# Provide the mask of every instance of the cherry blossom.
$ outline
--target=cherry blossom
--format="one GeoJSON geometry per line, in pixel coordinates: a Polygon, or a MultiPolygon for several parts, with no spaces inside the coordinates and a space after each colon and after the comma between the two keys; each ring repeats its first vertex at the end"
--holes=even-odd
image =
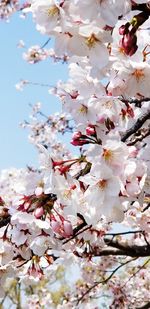
{"type": "MultiPolygon", "coordinates": [[[[25,15],[31,12],[36,29],[43,35],[48,36],[44,45],[32,45],[23,54],[23,58],[31,64],[35,64],[50,57],[56,62],[65,62],[68,68],[68,81],[59,80],[55,85],[46,84],[49,94],[56,96],[61,102],[62,110],[53,115],[45,114],[42,110],[42,102],[32,104],[29,119],[21,123],[21,127],[29,130],[28,140],[36,147],[39,165],[34,167],[3,169],[0,174],[0,307],[8,308],[8,304],[17,306],[17,308],[90,308],[140,308],[149,308],[149,290],[148,281],[149,277],[150,233],[149,223],[150,185],[150,162],[149,158],[150,142],[150,92],[149,88],[150,72],[149,44],[150,34],[149,28],[150,2],[138,0],[104,0],[100,1],[84,0],[57,1],[51,0],[32,0],[21,5],[16,1],[0,1],[0,19],[8,19],[15,11],[20,11],[25,15]],[[50,39],[52,47],[48,48],[50,39]]],[[[19,90],[23,90],[24,86],[44,86],[39,84],[22,79],[15,87],[19,90]]],[[[18,47],[25,47],[22,39],[18,47]]]]}

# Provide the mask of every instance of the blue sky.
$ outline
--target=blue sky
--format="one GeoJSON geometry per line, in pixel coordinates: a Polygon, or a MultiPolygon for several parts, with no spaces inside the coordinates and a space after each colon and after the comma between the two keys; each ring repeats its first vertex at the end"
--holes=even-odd
{"type": "MultiPolygon", "coordinates": [[[[27,63],[22,57],[23,50],[16,47],[21,38],[27,47],[34,45],[43,45],[47,39],[47,37],[42,35],[36,31],[35,26],[30,15],[26,20],[21,19],[17,14],[11,18],[9,23],[1,21],[0,24],[0,37],[1,41],[0,54],[0,67],[1,71],[0,78],[0,141],[1,145],[0,160],[0,169],[15,167],[19,168],[27,165],[37,165],[38,159],[37,152],[29,142],[27,137],[28,133],[27,130],[24,130],[19,127],[19,123],[26,119],[27,121],[30,111],[29,103],[33,104],[37,102],[42,102],[43,109],[47,114],[51,114],[56,111],[60,110],[61,106],[59,102],[54,97],[49,95],[48,88],[37,86],[25,86],[23,93],[16,90],[15,86],[22,78],[30,81],[54,85],[59,79],[67,79],[67,73],[66,66],[61,64],[53,64],[53,62],[49,60],[33,65],[27,63]]],[[[48,45],[49,48],[52,45],[48,45]]]]}

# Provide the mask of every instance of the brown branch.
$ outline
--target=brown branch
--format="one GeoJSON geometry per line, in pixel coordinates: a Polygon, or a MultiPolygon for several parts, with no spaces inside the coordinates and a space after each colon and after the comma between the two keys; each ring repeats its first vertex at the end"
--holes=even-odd
{"type": "Polygon", "coordinates": [[[104,238],[104,240],[106,244],[108,247],[104,248],[104,249],[96,247],[90,247],[90,252],[87,253],[86,251],[79,255],[78,256],[82,257],[80,258],[93,257],[112,256],[125,256],[137,258],[150,256],[150,246],[148,242],[146,245],[140,246],[135,245],[129,246],[127,243],[123,244],[115,240],[114,241],[114,236],[112,239],[104,238]]]}
{"type": "Polygon", "coordinates": [[[149,102],[150,101],[150,97],[146,97],[139,99],[128,99],[120,98],[119,96],[119,98],[122,102],[127,103],[134,104],[139,106],[141,103],[145,102],[149,102]]]}
{"type": "MultiPolygon", "coordinates": [[[[123,249],[103,249],[98,251],[97,248],[91,252],[90,251],[90,255],[95,257],[108,256],[110,255],[115,256],[126,256],[135,257],[137,258],[150,256],[150,248],[149,250],[148,246],[140,246],[139,245],[138,250],[133,249],[133,247],[127,247],[123,249]]],[[[85,254],[83,253],[81,257],[85,257],[87,256],[86,252],[85,254]]]]}
{"type": "Polygon", "coordinates": [[[0,216],[0,228],[6,226],[9,222],[10,224],[10,220],[11,216],[9,214],[7,217],[1,218],[0,216]]]}
{"type": "Polygon", "coordinates": [[[138,119],[137,120],[135,124],[128,130],[126,132],[122,138],[122,140],[121,138],[122,142],[124,142],[133,134],[142,127],[145,122],[149,119],[150,119],[150,110],[147,112],[138,119]]]}
{"type": "Polygon", "coordinates": [[[140,135],[135,137],[131,142],[127,143],[128,146],[131,146],[138,142],[140,142],[145,138],[150,135],[150,128],[146,130],[145,129],[143,133],[142,131],[140,135]]]}
{"type": "Polygon", "coordinates": [[[150,203],[147,204],[149,205],[146,205],[142,211],[143,212],[144,212],[149,209],[150,205],[150,203]]]}
{"type": "Polygon", "coordinates": [[[139,246],[135,245],[130,246],[125,243],[126,244],[123,244],[119,242],[112,239],[104,238],[104,240],[107,245],[116,249],[118,249],[118,250],[117,254],[115,251],[114,255],[117,255],[118,252],[118,255],[123,255],[123,251],[125,256],[138,257],[145,257],[150,256],[150,246],[148,245],[139,246]]]}
{"type": "Polygon", "coordinates": [[[142,307],[138,307],[135,309],[149,309],[150,307],[150,302],[148,302],[148,303],[144,305],[142,307]]]}
{"type": "Polygon", "coordinates": [[[133,231],[122,232],[118,233],[120,232],[116,233],[106,233],[105,236],[113,236],[113,237],[125,235],[132,234],[141,233],[144,231],[140,230],[137,230],[133,231]]]}

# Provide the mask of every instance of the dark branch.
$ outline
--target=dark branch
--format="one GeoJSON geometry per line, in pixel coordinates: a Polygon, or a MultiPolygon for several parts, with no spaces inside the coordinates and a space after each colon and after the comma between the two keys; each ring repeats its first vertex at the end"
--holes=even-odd
{"type": "Polygon", "coordinates": [[[149,205],[146,205],[144,209],[141,211],[144,212],[149,209],[150,205],[150,203],[147,204],[149,205]]]}
{"type": "Polygon", "coordinates": [[[118,99],[122,101],[124,103],[125,103],[126,106],[129,106],[129,102],[131,104],[135,104],[136,107],[140,107],[141,108],[143,102],[148,102],[150,101],[150,97],[143,97],[140,99],[132,98],[128,98],[126,99],[122,97],[118,97],[118,99]]]}
{"type": "Polygon", "coordinates": [[[134,104],[138,106],[142,103],[145,102],[149,102],[150,101],[150,97],[146,97],[139,99],[128,99],[120,98],[119,96],[119,98],[122,102],[127,103],[127,102],[131,104],[134,104]]]}
{"type": "Polygon", "coordinates": [[[145,138],[150,135],[150,128],[147,129],[143,131],[145,132],[140,132],[140,135],[136,136],[131,142],[127,143],[128,146],[131,146],[138,142],[140,142],[145,138]]]}
{"type": "Polygon", "coordinates": [[[10,215],[6,216],[8,217],[0,218],[0,228],[6,226],[9,222],[10,224],[10,220],[11,216],[10,215]]]}
{"type": "Polygon", "coordinates": [[[148,302],[148,303],[141,307],[137,307],[136,309],[149,309],[150,307],[150,302],[148,302]]]}
{"type": "MultiPolygon", "coordinates": [[[[136,250],[127,246],[126,248],[122,249],[107,249],[98,250],[97,248],[90,253],[91,255],[95,257],[106,256],[112,255],[113,256],[127,256],[139,258],[140,257],[145,257],[150,256],[150,248],[147,247],[149,246],[139,246],[137,250],[137,247],[136,250]]],[[[86,252],[85,255],[83,252],[82,257],[86,257],[87,256],[86,252]]]]}
{"type": "Polygon", "coordinates": [[[143,124],[149,119],[150,119],[150,110],[147,112],[139,118],[133,126],[128,130],[127,131],[124,135],[121,140],[123,141],[121,142],[124,142],[133,134],[142,127],[143,124]]]}
{"type": "Polygon", "coordinates": [[[112,237],[125,235],[132,234],[141,233],[144,231],[140,230],[136,230],[134,231],[121,232],[119,233],[120,232],[116,233],[106,233],[105,236],[114,236],[112,237]]]}
{"type": "MultiPolygon", "coordinates": [[[[140,246],[134,245],[130,246],[125,243],[126,244],[119,243],[119,242],[112,239],[104,238],[104,240],[107,245],[119,250],[112,251],[112,255],[122,255],[134,257],[145,257],[150,256],[150,246],[146,245],[140,246]]],[[[102,254],[103,252],[103,250],[98,253],[102,254]]],[[[106,250],[105,248],[105,256],[106,254],[107,248],[106,250]]]]}

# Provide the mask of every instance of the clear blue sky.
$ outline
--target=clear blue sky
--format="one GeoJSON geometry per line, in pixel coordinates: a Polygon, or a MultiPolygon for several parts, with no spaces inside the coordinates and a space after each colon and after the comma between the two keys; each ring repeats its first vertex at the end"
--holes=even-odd
{"type": "Polygon", "coordinates": [[[26,164],[31,165],[37,164],[37,153],[33,146],[29,143],[27,138],[28,132],[19,127],[19,123],[28,118],[30,111],[29,103],[33,104],[39,101],[43,103],[43,109],[47,114],[51,114],[54,112],[59,110],[61,105],[54,97],[49,95],[48,88],[33,86],[26,86],[23,92],[18,92],[14,86],[22,79],[26,79],[35,82],[41,82],[47,84],[55,84],[60,79],[67,79],[66,66],[59,64],[53,64],[53,62],[49,60],[33,65],[27,63],[22,57],[23,49],[18,49],[17,45],[20,39],[23,39],[27,47],[34,45],[43,45],[47,39],[47,37],[42,35],[36,31],[35,26],[30,15],[26,20],[22,20],[19,16],[16,15],[11,18],[10,23],[0,21],[0,39],[1,43],[0,52],[0,67],[1,71],[0,78],[0,141],[1,145],[0,158],[0,169],[14,167],[20,168],[26,166],[26,164]]]}

